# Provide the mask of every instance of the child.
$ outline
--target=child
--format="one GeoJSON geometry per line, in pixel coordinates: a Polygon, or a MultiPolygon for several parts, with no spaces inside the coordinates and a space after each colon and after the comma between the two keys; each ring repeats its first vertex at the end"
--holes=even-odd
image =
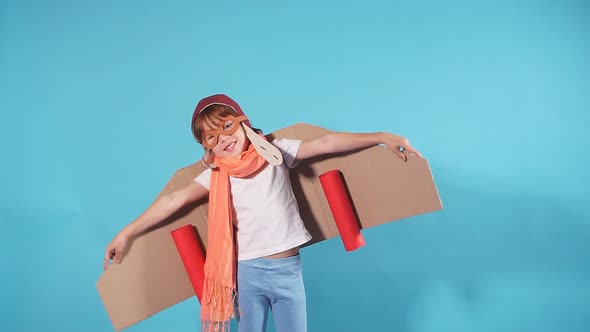
{"type": "Polygon", "coordinates": [[[140,216],[126,227],[108,244],[104,260],[104,269],[108,267],[109,260],[119,263],[130,238],[162,221],[184,206],[209,195],[208,238],[201,315],[204,331],[223,331],[229,328],[228,322],[234,315],[234,295],[239,309],[238,326],[240,332],[265,332],[268,310],[272,310],[277,332],[305,332],[307,328],[306,301],[298,247],[311,239],[301,219],[291,186],[288,169],[296,166],[299,161],[320,155],[348,151],[380,144],[386,145],[403,160],[407,157],[400,149],[421,156],[405,138],[387,133],[356,134],[336,132],[306,141],[285,139],[275,140],[259,152],[259,144],[251,144],[251,140],[259,141],[264,138],[260,132],[257,137],[251,129],[249,121],[238,104],[226,95],[214,95],[202,99],[196,107],[191,124],[194,137],[205,149],[203,161],[209,168],[196,177],[192,183],[183,188],[159,198],[140,216]],[[279,166],[265,153],[273,149],[279,151],[283,161],[279,166]]]}

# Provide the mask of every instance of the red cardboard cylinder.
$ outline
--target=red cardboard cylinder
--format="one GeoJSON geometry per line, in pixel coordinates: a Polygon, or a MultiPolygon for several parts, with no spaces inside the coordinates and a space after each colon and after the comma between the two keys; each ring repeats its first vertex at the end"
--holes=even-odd
{"type": "Polygon", "coordinates": [[[359,222],[354,212],[345,187],[340,170],[332,170],[322,174],[319,178],[331,211],[335,221],[346,251],[350,251],[355,250],[365,245],[365,241],[360,231],[359,222]]]}
{"type": "Polygon", "coordinates": [[[202,297],[203,290],[205,255],[201,248],[200,241],[193,226],[189,224],[170,232],[173,238],[177,249],[180,255],[185,268],[195,292],[200,302],[202,297]]]}

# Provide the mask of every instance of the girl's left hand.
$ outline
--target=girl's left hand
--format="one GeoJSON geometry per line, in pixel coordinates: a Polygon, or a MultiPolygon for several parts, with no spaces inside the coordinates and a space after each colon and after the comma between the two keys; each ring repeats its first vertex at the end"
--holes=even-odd
{"type": "Polygon", "coordinates": [[[386,138],[383,143],[395,153],[401,160],[407,161],[407,155],[412,154],[422,158],[422,155],[410,144],[408,139],[404,137],[387,133],[386,138]]]}

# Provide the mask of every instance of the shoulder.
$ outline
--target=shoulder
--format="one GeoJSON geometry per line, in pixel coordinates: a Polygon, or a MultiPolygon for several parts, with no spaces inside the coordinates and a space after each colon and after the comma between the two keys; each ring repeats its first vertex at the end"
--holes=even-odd
{"type": "Polygon", "coordinates": [[[207,168],[192,180],[200,184],[207,189],[209,189],[211,176],[211,169],[209,168],[207,168]]]}
{"type": "Polygon", "coordinates": [[[207,168],[201,172],[197,177],[204,176],[210,176],[211,174],[212,169],[211,168],[207,168]]]}
{"type": "Polygon", "coordinates": [[[300,146],[302,142],[301,140],[282,138],[284,139],[273,139],[272,144],[278,148],[283,156],[284,162],[287,166],[291,168],[297,165],[296,159],[300,146]]]}
{"type": "Polygon", "coordinates": [[[288,150],[289,148],[296,147],[298,148],[302,141],[301,140],[293,139],[281,138],[283,139],[274,139],[271,143],[281,150],[288,150]]]}

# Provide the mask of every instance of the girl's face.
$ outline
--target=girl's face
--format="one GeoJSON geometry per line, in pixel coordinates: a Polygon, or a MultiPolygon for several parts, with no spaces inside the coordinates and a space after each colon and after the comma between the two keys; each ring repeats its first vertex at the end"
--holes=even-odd
{"type": "Polygon", "coordinates": [[[244,130],[241,126],[241,123],[232,119],[225,119],[218,122],[216,127],[211,127],[204,123],[203,126],[204,131],[203,140],[203,145],[213,146],[216,143],[214,147],[210,148],[213,153],[218,157],[222,158],[227,157],[235,157],[247,149],[247,139],[244,130]],[[239,126],[234,132],[235,126],[239,126]],[[234,131],[231,135],[227,133],[234,131]],[[223,126],[222,127],[218,129],[219,126],[223,126]]]}

